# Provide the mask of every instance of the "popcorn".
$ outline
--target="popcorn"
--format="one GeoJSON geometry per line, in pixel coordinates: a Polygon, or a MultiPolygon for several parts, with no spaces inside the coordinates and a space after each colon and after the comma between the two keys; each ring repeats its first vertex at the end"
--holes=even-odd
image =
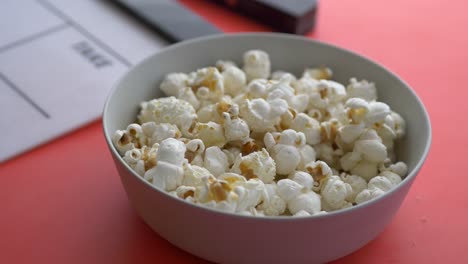
{"type": "Polygon", "coordinates": [[[267,150],[263,149],[262,151],[257,151],[245,156],[239,156],[232,167],[232,171],[242,175],[248,179],[254,178],[258,178],[265,183],[271,183],[274,179],[276,175],[276,169],[275,162],[270,156],[267,150]]]}
{"type": "Polygon", "coordinates": [[[310,145],[314,145],[320,142],[321,138],[321,130],[319,122],[307,115],[303,113],[299,113],[293,120],[291,123],[290,128],[297,131],[301,132],[305,135],[306,139],[306,143],[310,145]]]}
{"type": "Polygon", "coordinates": [[[275,125],[279,123],[280,116],[288,110],[288,104],[285,100],[281,99],[276,99],[267,101],[262,98],[257,98],[252,100],[246,100],[245,104],[241,105],[240,110],[240,117],[244,119],[247,123],[249,127],[252,131],[260,132],[275,131],[275,125]]]}
{"type": "Polygon", "coordinates": [[[177,97],[181,94],[182,94],[186,87],[187,87],[188,81],[188,75],[184,73],[171,73],[167,75],[166,76],[160,85],[160,89],[168,96],[173,96],[177,97]]]}
{"type": "Polygon", "coordinates": [[[271,85],[271,86],[268,90],[267,100],[279,99],[283,99],[287,101],[290,107],[294,108],[298,112],[304,112],[308,105],[309,98],[306,94],[301,94],[295,95],[295,91],[288,83],[284,81],[280,81],[271,85]]]}
{"type": "Polygon", "coordinates": [[[289,179],[283,179],[277,182],[277,187],[279,196],[287,202],[298,196],[301,192],[303,188],[303,186],[296,182],[289,179]]]}
{"type": "Polygon", "coordinates": [[[195,92],[199,100],[205,100],[216,101],[220,99],[224,94],[224,84],[223,75],[219,72],[217,68],[213,67],[208,67],[197,70],[194,80],[189,84],[195,92]]]}
{"type": "Polygon", "coordinates": [[[294,215],[303,210],[311,215],[318,214],[321,210],[321,205],[320,196],[311,190],[310,192],[302,193],[297,196],[291,200],[287,203],[287,206],[290,212],[294,215]]]}
{"type": "Polygon", "coordinates": [[[206,147],[215,146],[222,147],[227,143],[223,127],[219,124],[211,121],[207,123],[197,123],[195,128],[196,134],[195,132],[196,136],[197,137],[203,141],[206,147]]]}
{"type": "Polygon", "coordinates": [[[378,197],[384,194],[385,193],[383,190],[379,189],[366,189],[362,191],[356,196],[355,203],[357,204],[361,204],[368,201],[378,197]]]}
{"type": "Polygon", "coordinates": [[[309,96],[309,106],[321,109],[326,108],[330,104],[336,103],[345,98],[346,96],[346,90],[342,84],[332,81],[324,80],[320,80],[317,86],[318,92],[312,93],[309,96]]]}
{"type": "Polygon", "coordinates": [[[315,161],[310,163],[305,166],[305,171],[307,171],[313,177],[314,181],[317,184],[314,184],[315,189],[318,190],[320,189],[322,184],[332,175],[332,171],[329,166],[325,162],[321,161],[315,161]]]}
{"type": "Polygon", "coordinates": [[[250,82],[246,88],[246,93],[248,98],[266,98],[268,93],[269,87],[271,84],[265,79],[255,79],[250,82]]]}
{"type": "Polygon", "coordinates": [[[228,167],[228,161],[227,157],[224,153],[220,148],[216,146],[213,146],[206,149],[205,154],[204,163],[204,167],[209,171],[215,176],[221,175],[223,173],[227,171],[228,167]]]}
{"type": "Polygon", "coordinates": [[[186,199],[190,197],[193,197],[195,193],[195,190],[196,188],[192,186],[182,186],[184,185],[177,187],[176,191],[175,189],[176,194],[179,198],[186,199]]]}
{"type": "Polygon", "coordinates": [[[160,143],[163,140],[169,138],[177,138],[181,137],[181,133],[176,125],[165,123],[156,124],[155,122],[148,122],[141,125],[141,129],[143,133],[147,139],[147,141],[146,145],[152,145],[156,143],[160,143]]]}
{"type": "Polygon", "coordinates": [[[182,183],[182,185],[187,186],[191,186],[195,187],[201,184],[202,183],[202,179],[213,175],[205,168],[200,166],[194,165],[188,163],[184,163],[183,165],[184,175],[182,183]]]}
{"type": "Polygon", "coordinates": [[[222,72],[229,68],[229,67],[236,66],[236,63],[232,62],[234,61],[224,60],[218,60],[215,64],[216,68],[221,72],[222,72]]]}
{"type": "Polygon", "coordinates": [[[157,124],[166,123],[171,123],[177,126],[185,137],[191,134],[188,131],[192,123],[193,122],[197,118],[194,107],[185,101],[176,98],[171,96],[172,97],[161,98],[155,99],[148,102],[143,102],[141,105],[141,110],[138,119],[140,123],[144,123],[153,121],[157,124]]]}
{"type": "Polygon", "coordinates": [[[314,185],[314,180],[312,176],[308,173],[303,171],[297,171],[291,174],[290,174],[288,178],[302,186],[303,190],[307,191],[312,189],[314,185]]]}
{"type": "Polygon", "coordinates": [[[228,167],[231,167],[234,163],[237,158],[241,152],[241,151],[239,148],[235,147],[230,147],[232,148],[224,149],[222,150],[226,156],[227,158],[228,163],[228,167]]]}
{"type": "Polygon", "coordinates": [[[348,204],[347,198],[351,195],[353,191],[351,185],[342,181],[339,176],[330,176],[326,181],[321,191],[322,199],[322,204],[326,211],[331,211],[340,209],[345,207],[349,207],[349,202],[348,204]]]}
{"type": "Polygon", "coordinates": [[[272,157],[275,161],[276,165],[276,173],[282,175],[286,175],[291,173],[296,170],[302,159],[301,154],[299,148],[305,146],[305,137],[303,133],[289,129],[279,133],[266,133],[264,140],[266,146],[272,157]]]}
{"type": "Polygon", "coordinates": [[[377,93],[376,88],[374,83],[369,83],[368,81],[364,80],[358,82],[356,78],[351,78],[346,90],[347,90],[348,96],[350,98],[356,97],[357,98],[361,98],[369,102],[377,100],[377,93]]]}
{"type": "Polygon", "coordinates": [[[326,80],[331,79],[333,73],[331,69],[326,67],[321,67],[317,68],[309,68],[304,71],[303,76],[303,77],[308,78],[312,78],[317,80],[326,79],[326,80]]]}
{"type": "Polygon", "coordinates": [[[280,215],[284,213],[286,209],[286,202],[279,196],[276,183],[272,182],[274,183],[266,184],[265,185],[264,192],[260,203],[257,207],[259,210],[263,211],[265,215],[270,216],[276,216],[280,215]]]}
{"type": "Polygon", "coordinates": [[[145,172],[145,162],[142,158],[142,154],[140,150],[136,148],[132,149],[131,149],[126,152],[123,158],[126,163],[132,168],[136,171],[135,172],[141,176],[143,176],[145,172]]]}
{"type": "Polygon", "coordinates": [[[231,117],[228,113],[224,112],[223,115],[224,123],[224,127],[225,137],[227,142],[236,141],[244,141],[248,139],[250,135],[250,131],[249,127],[246,122],[242,119],[237,117],[233,119],[231,117]]]}
{"type": "Polygon", "coordinates": [[[269,55],[265,52],[261,50],[250,50],[243,54],[244,67],[243,69],[249,81],[255,79],[261,78],[265,79],[269,77],[270,73],[270,62],[269,55]]]}
{"type": "Polygon", "coordinates": [[[194,165],[202,166],[204,161],[203,160],[203,154],[205,151],[205,146],[202,140],[198,139],[194,139],[189,141],[186,143],[186,150],[185,157],[189,163],[193,164],[194,165]]]}
{"type": "Polygon", "coordinates": [[[359,176],[355,175],[351,175],[344,173],[340,176],[342,180],[342,181],[350,185],[352,189],[352,191],[348,196],[346,199],[347,201],[352,203],[355,202],[356,197],[357,195],[368,187],[365,179],[359,176]]]}
{"type": "Polygon", "coordinates": [[[189,73],[171,73],[165,76],[159,87],[168,97],[143,102],[136,122],[114,133],[111,140],[126,164],[145,180],[176,198],[211,209],[251,216],[286,216],[297,217],[314,216],[360,204],[384,194],[399,185],[408,172],[408,166],[395,158],[394,143],[405,135],[406,124],[403,118],[386,104],[378,101],[375,83],[351,78],[347,87],[332,80],[332,70],[325,67],[307,68],[299,79],[291,73],[283,71],[271,72],[269,54],[260,50],[251,50],[244,53],[242,69],[231,61],[219,60],[214,67],[205,67],[189,73]]]}
{"type": "Polygon", "coordinates": [[[283,71],[276,71],[272,73],[271,78],[273,80],[281,81],[290,84],[296,81],[297,80],[295,76],[293,74],[283,71]]]}
{"type": "Polygon", "coordinates": [[[162,141],[158,148],[156,155],[156,159],[157,163],[155,167],[147,171],[144,176],[146,178],[152,179],[153,185],[163,190],[170,191],[174,190],[181,185],[183,179],[184,173],[182,166],[184,160],[184,156],[186,148],[183,142],[177,140],[172,138],[169,138],[162,141]]]}
{"type": "Polygon", "coordinates": [[[224,85],[225,93],[231,95],[231,96],[235,96],[243,92],[244,88],[246,84],[246,75],[242,70],[237,67],[233,65],[232,65],[223,70],[222,74],[224,81],[224,85]]]}
{"type": "Polygon", "coordinates": [[[119,153],[120,155],[124,155],[126,152],[135,148],[135,144],[132,142],[132,138],[130,137],[126,131],[121,130],[117,130],[113,135],[112,137],[112,141],[115,147],[119,153]]]}

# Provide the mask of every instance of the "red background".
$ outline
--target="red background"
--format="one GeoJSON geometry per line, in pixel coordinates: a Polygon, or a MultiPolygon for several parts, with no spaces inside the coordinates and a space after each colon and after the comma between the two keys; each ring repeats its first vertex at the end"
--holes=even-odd
{"type": "MultiPolygon", "coordinates": [[[[320,4],[317,27],[309,37],[338,45],[353,50],[379,62],[398,74],[414,88],[428,109],[433,129],[433,141],[430,155],[400,210],[392,222],[378,238],[360,250],[335,263],[468,263],[468,178],[465,174],[467,169],[468,126],[465,122],[468,105],[466,101],[468,78],[468,6],[464,0],[400,0],[386,1],[364,0],[322,0],[320,4]]],[[[203,261],[174,247],[154,233],[141,221],[130,207],[103,139],[99,120],[72,133],[0,165],[0,263],[203,263],[203,261]]],[[[226,32],[267,31],[271,29],[212,4],[200,1],[183,0],[184,4],[226,32]]]]}

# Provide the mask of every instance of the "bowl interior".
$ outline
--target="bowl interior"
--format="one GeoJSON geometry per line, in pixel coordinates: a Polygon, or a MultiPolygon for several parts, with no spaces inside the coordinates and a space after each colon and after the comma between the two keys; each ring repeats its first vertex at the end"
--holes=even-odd
{"type": "MultiPolygon", "coordinates": [[[[427,114],[422,104],[413,91],[400,79],[382,67],[360,56],[342,49],[300,37],[281,34],[244,34],[240,35],[224,35],[194,40],[177,44],[165,49],[142,62],[124,76],[114,89],[108,99],[103,116],[105,135],[108,142],[115,130],[124,128],[136,119],[140,102],[165,95],[158,88],[164,76],[169,73],[176,72],[190,72],[202,67],[214,65],[217,60],[226,59],[235,61],[238,65],[242,65],[241,61],[243,53],[250,49],[262,49],[269,53],[272,64],[272,70],[285,70],[300,76],[306,67],[326,65],[333,70],[333,79],[342,83],[347,84],[350,78],[366,79],[375,83],[378,90],[379,101],[385,102],[393,109],[402,115],[407,124],[407,134],[403,141],[397,143],[396,151],[398,159],[404,161],[408,164],[410,171],[409,177],[413,177],[421,165],[427,153],[430,142],[430,126],[427,114]]],[[[115,149],[111,147],[114,155],[118,155],[115,149]]]]}

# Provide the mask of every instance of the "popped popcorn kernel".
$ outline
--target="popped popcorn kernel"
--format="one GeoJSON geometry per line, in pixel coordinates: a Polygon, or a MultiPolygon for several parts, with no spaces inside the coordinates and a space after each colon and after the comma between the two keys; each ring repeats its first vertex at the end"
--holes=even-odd
{"type": "Polygon", "coordinates": [[[244,67],[243,69],[246,74],[248,80],[251,80],[261,78],[265,79],[269,77],[270,73],[270,66],[271,68],[270,62],[269,55],[265,52],[261,50],[250,50],[243,54],[244,67]]]}
{"type": "Polygon", "coordinates": [[[166,74],[158,88],[168,96],[142,102],[135,122],[113,133],[112,140],[115,148],[129,168],[158,189],[186,202],[220,211],[256,217],[278,216],[285,217],[306,217],[324,214],[364,203],[385,194],[398,186],[408,174],[408,165],[397,160],[395,146],[406,134],[406,121],[386,103],[378,101],[376,83],[352,78],[346,86],[334,80],[333,71],[325,66],[306,68],[300,78],[287,71],[273,70],[269,54],[261,50],[248,50],[243,55],[243,65],[238,66],[231,60],[217,60],[215,65],[197,69],[188,73],[178,72],[166,74]]]}

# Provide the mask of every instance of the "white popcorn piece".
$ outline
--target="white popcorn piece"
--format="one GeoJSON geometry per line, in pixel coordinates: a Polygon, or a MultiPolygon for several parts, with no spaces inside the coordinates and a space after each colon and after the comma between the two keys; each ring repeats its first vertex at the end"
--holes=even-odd
{"type": "Polygon", "coordinates": [[[310,216],[312,215],[308,212],[304,210],[301,210],[299,211],[292,216],[297,217],[303,217],[310,216]]]}
{"type": "Polygon", "coordinates": [[[322,109],[326,108],[330,104],[336,103],[345,98],[347,96],[345,87],[341,84],[333,81],[325,80],[320,80],[317,87],[317,92],[309,94],[309,107],[312,107],[322,109]]]}
{"type": "Polygon", "coordinates": [[[310,173],[314,178],[314,180],[318,180],[330,177],[332,175],[332,171],[328,164],[322,161],[318,160],[310,163],[305,166],[306,171],[310,173]]]}
{"type": "Polygon", "coordinates": [[[216,146],[222,148],[227,142],[225,137],[225,133],[223,127],[219,124],[211,121],[207,123],[197,123],[195,129],[195,133],[197,138],[201,139],[204,143],[206,147],[216,146]]]}
{"type": "Polygon", "coordinates": [[[339,176],[330,176],[326,181],[321,191],[322,201],[322,205],[326,211],[332,211],[340,209],[349,206],[347,199],[353,191],[351,185],[347,183],[343,182],[339,176]]]}
{"type": "Polygon", "coordinates": [[[344,125],[338,129],[338,134],[343,143],[347,144],[351,144],[355,142],[365,130],[364,126],[360,124],[357,125],[351,124],[347,125],[344,125]]]}
{"type": "Polygon", "coordinates": [[[264,192],[260,203],[257,207],[257,209],[261,210],[265,215],[272,216],[276,216],[280,215],[284,213],[286,209],[286,202],[278,195],[276,182],[275,184],[274,182],[269,184],[265,184],[264,192]]]}
{"type": "Polygon", "coordinates": [[[404,177],[406,176],[408,172],[408,168],[406,164],[403,162],[398,162],[394,164],[391,164],[387,169],[387,170],[396,174],[400,176],[400,177],[404,177]]]}
{"type": "Polygon", "coordinates": [[[394,186],[398,185],[402,180],[401,176],[393,172],[389,171],[384,171],[378,174],[388,179],[393,185],[394,186]]]}
{"type": "Polygon", "coordinates": [[[200,101],[207,100],[213,101],[217,101],[223,97],[224,93],[224,84],[223,75],[219,72],[217,68],[213,67],[208,67],[206,68],[198,69],[195,74],[194,79],[189,85],[195,90],[195,93],[200,101]]]}
{"type": "Polygon", "coordinates": [[[320,123],[306,114],[302,113],[300,113],[296,115],[296,116],[292,121],[290,127],[292,129],[301,132],[305,135],[307,144],[314,145],[319,143],[321,139],[321,132],[320,123]]]}
{"type": "Polygon", "coordinates": [[[305,144],[305,135],[301,132],[297,132],[291,129],[282,131],[281,133],[266,133],[265,135],[264,142],[271,156],[275,160],[276,166],[276,173],[282,175],[286,175],[294,172],[300,163],[302,159],[300,150],[305,144]]]}
{"type": "Polygon", "coordinates": [[[381,176],[376,176],[370,180],[368,184],[368,188],[371,189],[379,189],[385,192],[389,191],[394,185],[387,177],[381,176]]]}
{"type": "Polygon", "coordinates": [[[377,91],[374,83],[366,81],[366,80],[359,81],[358,82],[356,78],[351,78],[350,81],[349,85],[347,87],[347,92],[349,97],[356,97],[361,98],[369,102],[377,100],[377,91]]]}
{"type": "Polygon", "coordinates": [[[191,134],[188,131],[193,122],[197,117],[194,109],[192,105],[185,101],[178,99],[174,97],[167,97],[165,98],[160,98],[145,102],[141,103],[141,110],[138,119],[140,123],[144,123],[153,121],[157,124],[164,123],[171,123],[177,126],[185,137],[191,134]]]}
{"type": "Polygon", "coordinates": [[[227,158],[228,163],[228,167],[231,167],[234,163],[237,158],[241,152],[241,151],[239,148],[235,147],[230,147],[232,148],[224,149],[222,150],[226,156],[227,158]]]}
{"type": "Polygon", "coordinates": [[[347,100],[345,104],[345,108],[347,111],[348,116],[351,120],[353,125],[354,124],[358,124],[362,123],[365,119],[369,111],[369,103],[363,99],[361,98],[356,97],[352,97],[347,100]]]}
{"type": "Polygon", "coordinates": [[[244,92],[244,86],[246,85],[247,79],[245,74],[242,70],[237,67],[233,65],[228,67],[223,71],[222,70],[222,74],[224,81],[224,92],[229,95],[234,96],[235,96],[243,92],[244,92]]]}
{"type": "Polygon", "coordinates": [[[237,67],[235,62],[228,60],[217,60],[215,64],[216,68],[221,72],[225,71],[227,69],[232,66],[237,67]]]}
{"type": "Polygon", "coordinates": [[[184,175],[182,183],[182,185],[187,186],[191,186],[195,187],[201,184],[202,183],[202,179],[213,175],[205,168],[200,166],[194,165],[188,163],[184,163],[183,166],[184,171],[184,175]]]}
{"type": "Polygon", "coordinates": [[[132,139],[125,130],[118,130],[113,134],[112,139],[112,141],[115,147],[119,153],[120,155],[124,155],[126,152],[135,148],[136,148],[134,142],[133,144],[132,139]]]}
{"type": "Polygon", "coordinates": [[[240,118],[236,118],[232,119],[230,115],[224,111],[223,115],[224,125],[223,123],[224,128],[225,136],[227,142],[238,141],[246,141],[250,136],[250,129],[248,125],[244,120],[240,118]]]}
{"type": "Polygon", "coordinates": [[[366,115],[365,120],[368,125],[381,124],[385,123],[384,122],[386,117],[391,114],[391,111],[389,106],[384,103],[380,102],[370,102],[368,108],[369,109],[366,115]]]}
{"type": "Polygon", "coordinates": [[[285,100],[281,99],[276,99],[269,101],[267,101],[261,98],[257,98],[252,100],[246,100],[245,104],[240,106],[240,117],[244,119],[247,123],[249,127],[252,131],[261,132],[274,131],[275,125],[279,123],[281,115],[288,110],[288,104],[285,100]]]}
{"type": "Polygon", "coordinates": [[[303,186],[295,181],[288,179],[282,179],[277,182],[277,190],[278,194],[284,201],[288,202],[299,195],[302,191],[303,190],[303,186]]]}
{"type": "Polygon", "coordinates": [[[303,191],[311,191],[314,185],[314,181],[313,177],[309,173],[302,171],[295,171],[294,173],[290,174],[288,178],[297,183],[301,185],[303,191]]]}
{"type": "Polygon", "coordinates": [[[378,163],[383,162],[387,157],[387,151],[385,145],[384,145],[380,142],[376,140],[357,140],[354,146],[354,152],[360,153],[362,158],[367,160],[371,162],[378,163]]]}
{"type": "Polygon", "coordinates": [[[367,181],[374,177],[378,174],[378,166],[376,163],[365,160],[361,160],[361,161],[357,163],[357,165],[353,167],[350,171],[351,174],[358,175],[362,177],[367,181]]]}
{"type": "Polygon", "coordinates": [[[159,146],[156,155],[157,165],[145,173],[145,178],[152,178],[154,185],[162,190],[171,191],[175,190],[182,183],[184,172],[182,165],[186,148],[184,143],[173,138],[169,138],[162,141],[159,146]]]}
{"type": "Polygon", "coordinates": [[[393,111],[392,111],[390,115],[388,115],[385,119],[385,124],[387,124],[394,132],[397,138],[397,139],[402,138],[405,134],[406,124],[404,119],[397,113],[393,111]]]}
{"type": "Polygon", "coordinates": [[[188,80],[188,75],[184,73],[171,73],[167,75],[166,75],[164,79],[160,85],[160,89],[168,96],[173,96],[177,97],[187,88],[188,80]]]}
{"type": "Polygon", "coordinates": [[[225,154],[220,148],[216,146],[211,146],[213,147],[208,147],[205,151],[204,163],[204,167],[212,173],[215,177],[218,176],[227,171],[228,167],[228,160],[226,155],[225,154]]]}
{"type": "Polygon", "coordinates": [[[316,151],[316,156],[318,160],[321,160],[325,162],[331,166],[340,166],[339,159],[343,154],[343,151],[340,149],[334,149],[332,145],[329,143],[321,143],[316,145],[315,144],[314,148],[316,151]]]}
{"type": "Polygon", "coordinates": [[[200,108],[201,104],[191,87],[187,87],[180,91],[180,92],[176,97],[187,102],[193,106],[195,110],[198,110],[200,108]]]}
{"type": "Polygon", "coordinates": [[[368,201],[378,197],[384,194],[385,192],[380,189],[366,189],[362,191],[356,196],[355,201],[356,204],[361,204],[368,201]]]}
{"type": "Polygon", "coordinates": [[[189,141],[186,143],[186,149],[185,157],[191,165],[203,166],[204,160],[203,155],[205,151],[205,146],[202,140],[198,139],[194,139],[189,141]]]}
{"type": "Polygon", "coordinates": [[[253,80],[247,85],[246,90],[246,94],[248,98],[262,98],[266,99],[270,85],[271,85],[268,80],[264,79],[257,79],[253,80]]]}
{"type": "Polygon", "coordinates": [[[144,176],[145,170],[145,160],[141,159],[143,158],[143,156],[140,150],[141,149],[139,149],[133,148],[135,149],[128,150],[125,154],[123,158],[126,163],[132,168],[133,168],[138,175],[143,176],[144,176]]]}
{"type": "Polygon", "coordinates": [[[253,152],[245,156],[239,156],[236,160],[232,168],[232,171],[242,175],[248,179],[255,178],[262,180],[265,184],[270,183],[273,181],[276,175],[276,169],[275,162],[270,156],[266,149],[263,149],[260,151],[253,152]]]}
{"type": "Polygon", "coordinates": [[[192,186],[186,186],[182,185],[176,188],[175,192],[177,196],[178,197],[183,199],[187,199],[189,197],[193,197],[195,194],[195,190],[196,188],[192,186]]]}
{"type": "Polygon", "coordinates": [[[320,195],[319,195],[312,191],[309,192],[303,193],[302,193],[297,196],[291,200],[287,203],[287,206],[292,215],[299,213],[298,212],[303,210],[312,215],[313,215],[321,211],[321,204],[320,195]]]}
{"type": "Polygon", "coordinates": [[[351,175],[344,173],[342,173],[340,177],[341,177],[342,181],[350,185],[352,189],[352,191],[348,196],[346,199],[349,202],[354,203],[357,195],[358,194],[368,187],[367,183],[365,179],[359,176],[355,175],[351,175]]]}
{"type": "Polygon", "coordinates": [[[279,99],[283,99],[287,101],[290,107],[294,108],[297,112],[301,112],[305,111],[309,103],[309,97],[305,94],[295,94],[295,90],[285,81],[281,81],[272,84],[268,90],[267,100],[279,99]]]}
{"type": "Polygon", "coordinates": [[[318,82],[318,80],[307,77],[303,77],[291,83],[292,87],[296,90],[296,93],[309,95],[311,94],[318,93],[319,80],[318,82]]]}
{"type": "Polygon", "coordinates": [[[263,192],[264,194],[265,184],[261,180],[257,179],[250,179],[241,185],[235,187],[234,190],[238,197],[236,211],[244,211],[253,208],[259,204],[262,198],[263,192]]]}
{"type": "Polygon", "coordinates": [[[265,51],[259,50],[248,50],[243,56],[244,65],[243,70],[244,70],[249,81],[255,79],[261,78],[265,79],[269,77],[270,73],[270,68],[271,68],[269,56],[265,51]]]}
{"type": "Polygon", "coordinates": [[[165,139],[170,138],[178,138],[182,135],[180,131],[176,125],[165,123],[156,124],[155,122],[146,122],[141,125],[141,127],[142,131],[147,138],[147,145],[152,145],[156,143],[159,143],[165,139]]]}
{"type": "Polygon", "coordinates": [[[298,169],[303,170],[305,169],[305,165],[316,160],[316,152],[314,148],[311,146],[306,144],[301,147],[298,147],[301,158],[300,162],[297,167],[298,169]]]}
{"type": "Polygon", "coordinates": [[[387,124],[382,124],[384,125],[379,125],[376,129],[377,134],[378,134],[382,141],[382,145],[383,143],[387,149],[387,151],[392,151],[394,148],[394,142],[396,138],[396,134],[395,133],[387,124]]]}
{"type": "Polygon", "coordinates": [[[304,74],[303,72],[303,77],[308,78],[312,78],[318,80],[325,79],[327,80],[332,78],[333,73],[331,69],[327,67],[319,67],[317,68],[309,68],[305,69],[304,74]]]}
{"type": "Polygon", "coordinates": [[[288,72],[282,71],[276,71],[271,74],[271,79],[274,80],[285,82],[289,84],[290,84],[296,81],[297,80],[295,76],[292,74],[288,72]]]}

